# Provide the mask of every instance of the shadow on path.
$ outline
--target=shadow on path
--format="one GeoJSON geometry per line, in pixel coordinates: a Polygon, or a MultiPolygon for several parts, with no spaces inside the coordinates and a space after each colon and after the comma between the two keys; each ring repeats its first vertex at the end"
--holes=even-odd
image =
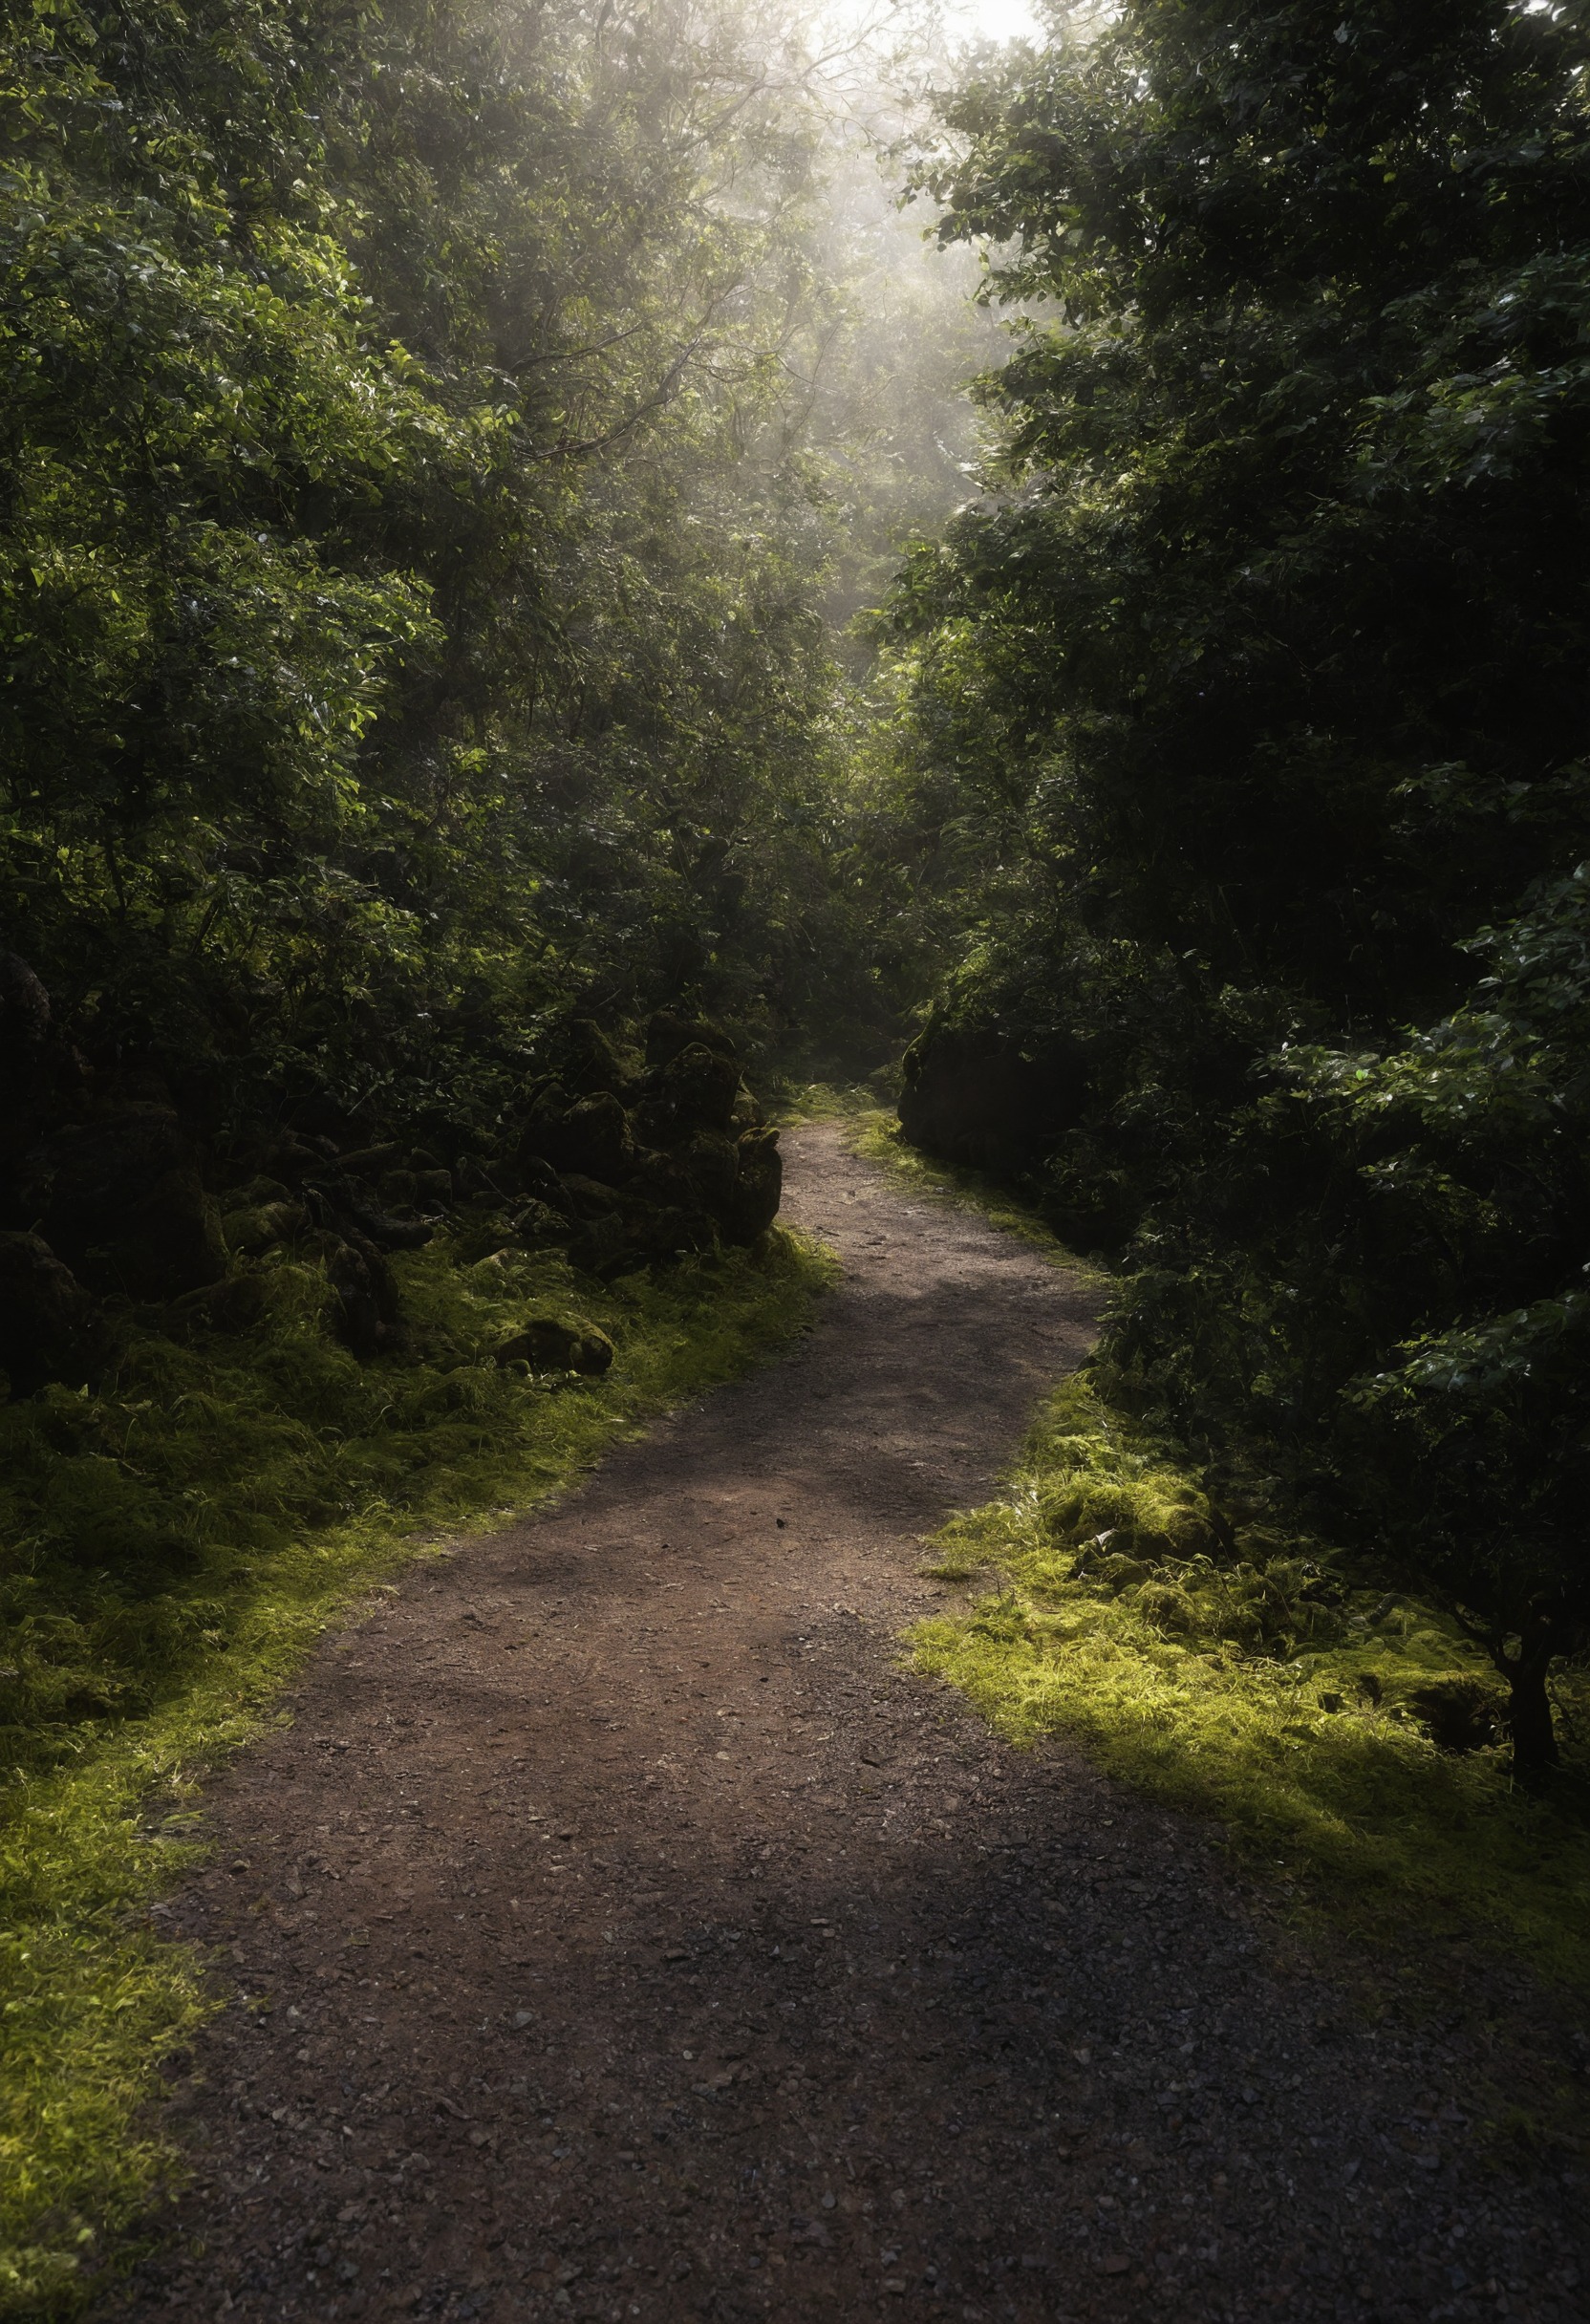
{"type": "Polygon", "coordinates": [[[213,2029],[183,2094],[201,2161],[169,2239],[118,2312],[200,2319],[848,2317],[877,2313],[978,2319],[1576,2317],[1584,2313],[1554,2188],[1504,2180],[1472,2144],[1454,2049],[1359,2024],[1323,1978],[1289,1973],[1208,1835],[1114,1789],[1069,1751],[1011,1752],[948,1694],[898,1668],[898,1630],[939,1595],[918,1578],[919,1538],[951,1507],[985,1497],[1041,1388],[1081,1359],[1094,1328],[1090,1292],[970,1214],[912,1201],[821,1129],[791,1137],[790,1211],[841,1250],[848,1278],[799,1351],[626,1447],[559,1509],[415,1572],[389,1609],[324,1650],[296,1694],[296,1720],[215,1788],[221,1861],[180,1908],[186,1928],[226,1947],[246,2000],[213,2029]]]}

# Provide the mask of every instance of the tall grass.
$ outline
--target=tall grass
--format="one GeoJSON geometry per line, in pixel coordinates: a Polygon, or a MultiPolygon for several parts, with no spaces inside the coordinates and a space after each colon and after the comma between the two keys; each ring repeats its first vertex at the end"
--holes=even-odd
{"type": "Polygon", "coordinates": [[[247,1334],[180,1339],[130,1327],[117,1370],[92,1392],[56,1388],[0,1412],[0,2315],[70,2313],[173,2163],[140,2118],[161,2064],[212,2007],[204,1959],[160,1931],[160,1900],[195,1857],[194,1804],[205,1773],[270,1718],[273,1698],[321,1633],[407,1560],[558,1491],[649,1413],[733,1375],[806,1323],[830,1265],[814,1247],[780,1231],[760,1250],[601,1286],[574,1279],[559,1256],[473,1251],[451,1237],[396,1261],[411,1332],[404,1356],[360,1366],[325,1330],[323,1276],[282,1253],[247,1270],[262,1311],[247,1334]],[[493,1350],[531,1315],[573,1312],[608,1332],[618,1353],[601,1381],[536,1377],[493,1362],[493,1350]]]}

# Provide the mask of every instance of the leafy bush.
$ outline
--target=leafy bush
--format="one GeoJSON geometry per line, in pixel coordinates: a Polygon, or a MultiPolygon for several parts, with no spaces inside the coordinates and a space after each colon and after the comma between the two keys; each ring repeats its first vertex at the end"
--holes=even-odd
{"type": "Polygon", "coordinates": [[[1436,1593],[1506,1680],[1517,1763],[1537,1772],[1557,1756],[1546,1672],[1590,1638],[1584,1154],[1590,1146],[1583,722],[1590,290],[1583,23],[1575,11],[1480,0],[1366,0],[1339,18],[1300,0],[1128,0],[974,75],[946,100],[920,179],[945,204],[939,232],[990,247],[989,295],[1022,305],[1016,355],[983,389],[1001,435],[987,491],[910,564],[892,618],[907,702],[897,747],[953,851],[965,936],[913,1064],[994,1048],[1037,1074],[1049,1055],[1077,1059],[1082,1094],[1026,1158],[1027,1183],[1064,1235],[1119,1256],[1128,1281],[1107,1339],[1112,1394],[1158,1416],[1213,1469],[1257,1460],[1306,1522],[1376,1554],[1386,1574],[1436,1593]]]}

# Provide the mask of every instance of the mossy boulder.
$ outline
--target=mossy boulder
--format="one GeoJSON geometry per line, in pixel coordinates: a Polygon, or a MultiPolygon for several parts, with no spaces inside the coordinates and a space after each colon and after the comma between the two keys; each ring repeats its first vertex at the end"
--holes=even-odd
{"type": "Polygon", "coordinates": [[[195,1151],[172,1110],[144,1104],[105,1112],[61,1129],[29,1155],[26,1193],[40,1231],[57,1257],[94,1292],[161,1302],[219,1280],[226,1272],[226,1253],[216,1206],[204,1190],[195,1151]]]}
{"type": "Polygon", "coordinates": [[[732,1041],[709,1021],[660,1011],[647,1027],[645,1070],[631,1070],[632,1052],[583,1020],[548,1043],[547,1057],[557,1076],[532,1084],[529,1106],[509,1144],[514,1198],[522,1204],[514,1232],[527,1244],[563,1240],[575,1266],[607,1278],[720,1243],[751,1245],[773,1224],[783,1193],[777,1137],[743,1081],[732,1041]]]}
{"type": "Polygon", "coordinates": [[[731,1127],[741,1084],[740,1065],[733,1056],[695,1041],[677,1053],[651,1078],[651,1085],[639,1109],[640,1127],[651,1143],[672,1149],[702,1130],[726,1133],[731,1127]]]}
{"type": "Polygon", "coordinates": [[[525,1157],[547,1162],[562,1174],[572,1173],[608,1184],[629,1176],[634,1165],[634,1142],[630,1120],[620,1098],[609,1091],[574,1099],[558,1084],[541,1094],[526,1126],[520,1149],[525,1157]]]}
{"type": "Polygon", "coordinates": [[[749,1130],[738,1140],[735,1187],[721,1213],[724,1240],[746,1247],[752,1244],[774,1224],[782,1200],[782,1164],[776,1130],[749,1130]]]}
{"type": "Polygon", "coordinates": [[[599,1376],[612,1367],[615,1350],[609,1337],[588,1322],[543,1316],[532,1319],[495,1350],[495,1362],[503,1366],[522,1361],[535,1371],[569,1371],[588,1376],[599,1376]]]}
{"type": "Polygon", "coordinates": [[[234,1254],[253,1254],[290,1240],[305,1231],[310,1220],[303,1205],[285,1199],[236,1208],[226,1213],[222,1219],[222,1234],[227,1249],[234,1254]]]}
{"type": "Polygon", "coordinates": [[[646,1064],[651,1070],[666,1066],[688,1047],[698,1046],[719,1052],[738,1065],[738,1053],[730,1036],[712,1021],[671,1010],[656,1011],[648,1022],[645,1040],[646,1064]]]}
{"type": "Polygon", "coordinates": [[[51,1380],[75,1384],[84,1379],[103,1348],[103,1329],[97,1303],[39,1236],[26,1233],[0,1233],[0,1366],[14,1395],[29,1395],[51,1380]]]}
{"type": "Polygon", "coordinates": [[[402,1344],[401,1317],[396,1283],[386,1259],[377,1246],[363,1236],[354,1235],[329,1238],[325,1256],[327,1279],[332,1292],[332,1323],[335,1336],[361,1361],[395,1352],[402,1344]]]}

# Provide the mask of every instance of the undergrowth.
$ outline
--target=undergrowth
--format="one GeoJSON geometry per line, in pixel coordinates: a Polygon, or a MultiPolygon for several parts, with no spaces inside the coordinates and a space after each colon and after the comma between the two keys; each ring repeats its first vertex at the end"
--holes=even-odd
{"type": "Polygon", "coordinates": [[[804,1323],[830,1268],[817,1249],[780,1230],[761,1249],[602,1285],[573,1276],[558,1255],[486,1252],[449,1237],[396,1260],[410,1334],[403,1357],[360,1366],[324,1329],[324,1277],[282,1255],[252,1269],[265,1304],[249,1333],[182,1343],[149,1329],[130,1331],[115,1372],[93,1391],[55,1388],[0,1412],[0,2315],[58,2316],[72,2312],[173,2163],[140,2119],[161,2062],[209,2012],[203,1955],[160,1934],[160,1897],[196,1858],[194,1797],[208,1768],[257,1732],[280,1688],[325,1628],[405,1559],[554,1493],[648,1413],[731,1376],[804,1323]],[[617,1346],[612,1370],[599,1382],[498,1366],[492,1351],[532,1314],[562,1311],[595,1322],[617,1346]]]}
{"type": "MultiPolygon", "coordinates": [[[[1501,1726],[1506,1693],[1483,1654],[1445,1614],[1249,1502],[1238,1515],[1208,1498],[1193,1464],[1110,1401],[1105,1372],[1069,1380],[1046,1401],[1007,1491],[986,1507],[956,1517],[935,1539],[933,1574],[977,1590],[970,1609],[919,1625],[911,1641],[918,1667],[960,1688],[1001,1732],[1021,1743],[1057,1730],[1078,1734],[1109,1772],[1182,1808],[1218,1815],[1235,1840],[1310,1905],[1371,1943],[1485,1943],[1571,1985],[1590,1987],[1590,1673],[1569,1668],[1557,1682],[1566,1775],[1542,1796],[1513,1783],[1501,1726]]],[[[1008,1193],[913,1151],[882,1114],[853,1111],[853,1145],[921,1191],[970,1201],[1069,1265],[1069,1256],[1008,1193]]]]}

